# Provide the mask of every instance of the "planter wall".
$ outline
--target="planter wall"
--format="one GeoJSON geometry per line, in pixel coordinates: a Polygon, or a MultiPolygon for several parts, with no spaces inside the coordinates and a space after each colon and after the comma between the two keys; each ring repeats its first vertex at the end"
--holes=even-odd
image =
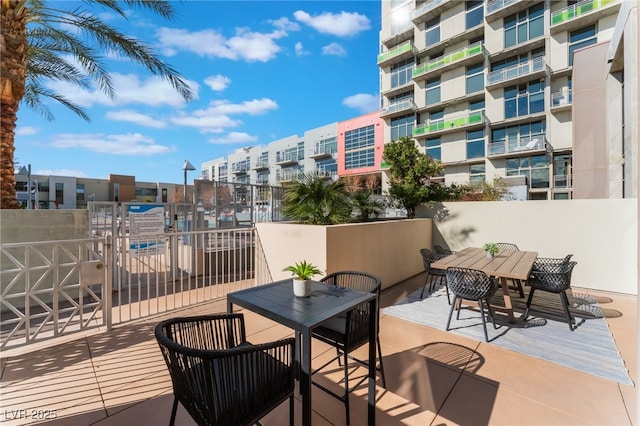
{"type": "Polygon", "coordinates": [[[256,266],[258,284],[292,277],[290,273],[282,271],[286,266],[302,259],[315,264],[321,270],[327,273],[343,270],[357,270],[372,273],[380,277],[385,288],[409,278],[424,271],[419,248],[431,248],[432,223],[431,219],[398,220],[325,226],[288,223],[256,223],[258,246],[257,262],[264,263],[256,266]]]}

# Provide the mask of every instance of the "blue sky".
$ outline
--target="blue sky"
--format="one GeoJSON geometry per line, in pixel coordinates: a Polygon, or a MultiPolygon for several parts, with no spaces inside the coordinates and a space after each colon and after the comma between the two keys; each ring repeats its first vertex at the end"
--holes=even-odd
{"type": "MultiPolygon", "coordinates": [[[[186,1],[173,3],[178,19],[167,21],[145,12],[133,11],[128,22],[111,14],[100,15],[104,21],[153,46],[165,62],[177,69],[189,83],[196,97],[188,104],[165,82],[151,75],[143,67],[115,58],[104,59],[112,77],[118,97],[110,99],[97,89],[87,90],[53,81],[48,86],[84,108],[92,120],[88,123],[66,108],[52,103],[47,105],[56,119],[48,121],[22,103],[18,113],[15,159],[21,165],[31,164],[33,174],[105,178],[110,174],[135,175],[138,181],[180,183],[183,179],[182,164],[186,158],[199,170],[188,175],[190,180],[198,176],[201,162],[225,156],[241,147],[261,145],[323,125],[349,119],[378,109],[379,74],[376,60],[378,51],[381,7],[379,1],[186,1]]],[[[58,2],[74,7],[80,3],[58,2]]]]}

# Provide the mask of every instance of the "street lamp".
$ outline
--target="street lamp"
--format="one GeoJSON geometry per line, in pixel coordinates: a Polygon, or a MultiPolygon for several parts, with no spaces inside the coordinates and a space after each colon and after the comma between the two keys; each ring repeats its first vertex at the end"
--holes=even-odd
{"type": "Polygon", "coordinates": [[[183,165],[184,177],[184,202],[186,205],[187,201],[187,172],[196,170],[196,168],[187,160],[185,160],[183,165]]]}

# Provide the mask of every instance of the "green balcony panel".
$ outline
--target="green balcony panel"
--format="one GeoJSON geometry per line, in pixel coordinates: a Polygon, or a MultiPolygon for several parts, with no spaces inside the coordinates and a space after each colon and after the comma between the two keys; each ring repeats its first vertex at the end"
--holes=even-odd
{"type": "Polygon", "coordinates": [[[408,52],[412,51],[413,47],[411,43],[409,42],[383,53],[378,56],[378,63],[385,61],[395,56],[408,52]]]}
{"type": "Polygon", "coordinates": [[[556,25],[570,20],[606,6],[619,0],[595,0],[571,6],[552,15],[551,25],[556,25]]]}

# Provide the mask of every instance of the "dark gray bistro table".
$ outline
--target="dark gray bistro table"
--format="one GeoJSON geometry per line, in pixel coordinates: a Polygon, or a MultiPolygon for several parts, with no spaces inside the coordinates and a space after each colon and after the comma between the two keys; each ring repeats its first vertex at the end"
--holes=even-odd
{"type": "Polygon", "coordinates": [[[234,304],[259,314],[294,330],[296,337],[296,353],[301,354],[300,389],[302,400],[302,423],[306,426],[311,425],[311,342],[313,329],[333,318],[344,314],[362,303],[370,303],[370,316],[369,345],[368,416],[368,425],[375,425],[376,334],[377,326],[377,294],[336,287],[314,282],[312,296],[305,298],[294,297],[291,279],[281,281],[233,292],[227,295],[227,310],[232,313],[234,304]]]}

